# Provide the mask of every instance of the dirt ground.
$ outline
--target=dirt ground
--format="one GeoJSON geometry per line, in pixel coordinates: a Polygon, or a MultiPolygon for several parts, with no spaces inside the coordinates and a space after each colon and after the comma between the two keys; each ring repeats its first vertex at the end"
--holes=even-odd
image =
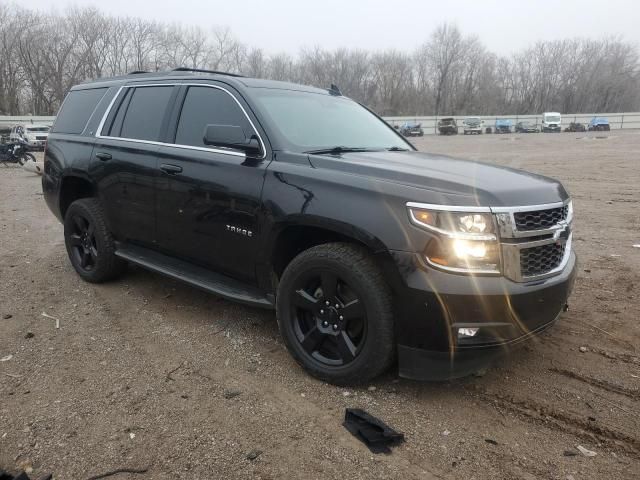
{"type": "Polygon", "coordinates": [[[590,134],[550,134],[426,137],[415,142],[422,150],[487,161],[549,175],[562,180],[574,198],[576,216],[574,242],[580,261],[579,276],[569,309],[556,326],[504,363],[470,379],[442,384],[423,384],[398,379],[393,372],[362,388],[339,388],[311,379],[292,361],[279,338],[274,314],[234,304],[135,267],[124,278],[110,284],[93,285],[82,282],[67,261],[61,227],[44,205],[39,178],[18,168],[0,168],[0,448],[0,469],[33,468],[33,477],[52,471],[57,479],[83,479],[120,468],[147,470],[141,474],[121,473],[111,479],[315,478],[492,479],[628,479],[640,477],[640,249],[631,245],[640,244],[640,131],[623,131],[600,138],[590,134]],[[405,434],[407,442],[388,455],[373,455],[341,426],[345,407],[362,407],[405,434]],[[577,452],[578,444],[598,454],[589,458],[577,452]]]}

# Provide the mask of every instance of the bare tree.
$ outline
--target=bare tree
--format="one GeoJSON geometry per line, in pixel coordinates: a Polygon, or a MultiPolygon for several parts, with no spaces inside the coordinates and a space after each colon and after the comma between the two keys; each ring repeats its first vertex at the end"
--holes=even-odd
{"type": "Polygon", "coordinates": [[[0,4],[0,113],[54,114],[71,86],[87,79],[118,75],[137,70],[162,70],[182,66],[237,72],[251,76],[304,83],[326,88],[336,83],[345,94],[385,115],[522,114],[553,110],[581,112],[596,112],[640,110],[640,62],[638,46],[618,38],[541,41],[510,56],[498,56],[488,51],[477,37],[464,35],[456,25],[445,23],[437,27],[422,45],[410,52],[391,50],[378,52],[343,48],[328,50],[318,46],[301,50],[297,56],[282,53],[269,55],[259,48],[252,48],[237,40],[228,27],[217,27],[207,30],[200,27],[162,24],[137,18],[107,16],[94,8],[71,8],[62,14],[34,12],[11,4],[0,4]]]}

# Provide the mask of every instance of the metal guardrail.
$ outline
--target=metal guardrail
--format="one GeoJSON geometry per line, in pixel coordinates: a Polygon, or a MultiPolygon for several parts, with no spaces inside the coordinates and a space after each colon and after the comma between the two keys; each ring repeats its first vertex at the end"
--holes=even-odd
{"type": "MultiPolygon", "coordinates": [[[[563,130],[572,122],[583,123],[586,127],[590,120],[595,117],[606,117],[609,121],[611,130],[620,129],[636,129],[640,128],[640,112],[630,112],[626,113],[602,113],[580,114],[561,114],[561,126],[563,130]]],[[[451,116],[398,116],[396,117],[384,117],[385,121],[394,126],[399,126],[408,121],[411,122],[421,123],[425,134],[433,134],[437,133],[437,123],[440,118],[451,118],[451,116]]],[[[508,119],[512,121],[514,127],[517,122],[524,121],[529,121],[538,125],[542,124],[542,114],[537,115],[515,115],[493,116],[475,116],[471,115],[459,116],[453,116],[457,121],[459,129],[462,130],[462,121],[466,118],[472,117],[479,118],[484,121],[484,127],[494,127],[496,119],[508,119]]]]}
{"type": "MultiPolygon", "coordinates": [[[[611,129],[635,129],[640,128],[640,112],[629,112],[627,113],[602,113],[580,114],[562,114],[561,120],[563,129],[573,121],[587,125],[593,117],[608,117],[611,129]]],[[[394,126],[399,126],[407,121],[421,123],[426,135],[437,133],[437,121],[442,118],[448,118],[451,116],[395,116],[393,117],[383,117],[388,123],[394,126]]],[[[56,116],[0,116],[0,130],[4,128],[10,128],[19,123],[52,125],[56,116]]],[[[496,119],[511,119],[514,125],[520,121],[529,121],[540,125],[542,121],[542,114],[537,115],[516,115],[494,116],[476,116],[485,122],[485,127],[494,127],[496,119]]],[[[460,128],[462,128],[462,121],[472,115],[454,116],[460,128]]]]}
{"type": "Polygon", "coordinates": [[[55,116],[0,116],[0,128],[7,127],[12,127],[17,124],[36,124],[47,125],[51,126],[56,118],[55,116]]]}

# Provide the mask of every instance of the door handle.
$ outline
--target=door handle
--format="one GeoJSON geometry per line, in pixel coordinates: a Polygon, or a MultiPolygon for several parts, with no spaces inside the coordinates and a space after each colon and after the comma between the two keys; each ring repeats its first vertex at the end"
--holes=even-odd
{"type": "Polygon", "coordinates": [[[160,170],[170,175],[175,175],[182,172],[182,167],[176,165],[168,164],[163,164],[160,166],[160,170]]]}
{"type": "Polygon", "coordinates": [[[112,155],[108,153],[104,152],[100,152],[96,153],[96,158],[100,159],[98,160],[106,161],[112,159],[112,155]]]}

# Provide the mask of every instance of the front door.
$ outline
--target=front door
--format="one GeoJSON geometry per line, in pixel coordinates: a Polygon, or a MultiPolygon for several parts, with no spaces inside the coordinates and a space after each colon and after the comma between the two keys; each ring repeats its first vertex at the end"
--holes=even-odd
{"type": "Polygon", "coordinates": [[[179,112],[173,126],[170,125],[172,145],[163,145],[158,152],[158,183],[157,216],[158,241],[160,248],[167,253],[193,262],[247,282],[255,281],[254,263],[257,253],[258,238],[260,226],[258,222],[265,169],[268,162],[261,158],[247,158],[245,153],[204,144],[203,140],[206,124],[241,126],[247,132],[257,133],[246,112],[232,95],[224,89],[208,85],[183,86],[176,103],[179,112]]]}

